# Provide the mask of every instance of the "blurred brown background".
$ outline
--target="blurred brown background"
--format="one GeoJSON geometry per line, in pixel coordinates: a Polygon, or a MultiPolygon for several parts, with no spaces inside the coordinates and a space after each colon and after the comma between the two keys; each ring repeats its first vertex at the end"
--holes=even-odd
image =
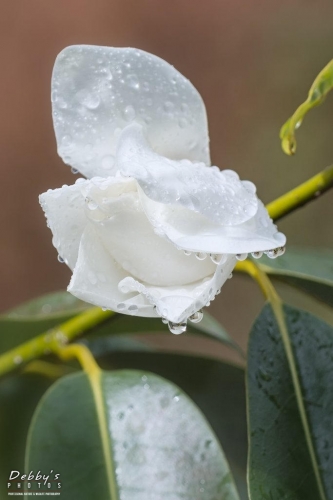
{"type": "MultiPolygon", "coordinates": [[[[58,262],[37,196],[45,190],[74,182],[75,178],[57,155],[52,125],[50,98],[50,82],[53,63],[58,52],[70,44],[88,44],[137,47],[156,54],[170,62],[194,83],[202,95],[207,107],[211,138],[212,160],[218,167],[236,169],[242,177],[254,181],[264,202],[271,200],[333,162],[332,132],[333,118],[333,97],[329,98],[324,106],[313,111],[298,134],[298,154],[290,159],[281,152],[278,136],[280,126],[305,96],[314,77],[333,56],[333,1],[288,0],[252,1],[228,0],[0,0],[0,167],[2,200],[0,214],[1,237],[0,254],[0,307],[2,311],[39,294],[65,288],[70,278],[70,271],[58,262]]],[[[248,327],[263,303],[260,294],[250,281],[242,277],[234,277],[210,309],[245,346],[248,327]]],[[[328,194],[281,223],[279,228],[287,234],[289,243],[310,246],[333,246],[332,197],[328,194]]]]}

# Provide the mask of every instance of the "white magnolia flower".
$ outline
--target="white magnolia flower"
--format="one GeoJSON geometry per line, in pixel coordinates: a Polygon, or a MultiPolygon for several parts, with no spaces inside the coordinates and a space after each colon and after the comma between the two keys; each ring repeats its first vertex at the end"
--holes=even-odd
{"type": "Polygon", "coordinates": [[[55,63],[52,80],[53,119],[59,154],[67,164],[87,178],[79,178],[74,185],[48,191],[39,197],[53,235],[53,242],[61,259],[74,271],[68,290],[84,301],[127,314],[150,317],[162,317],[175,334],[185,330],[187,319],[198,321],[202,316],[201,309],[212,300],[230,275],[238,259],[244,259],[250,251],[257,258],[264,252],[273,257],[283,252],[286,237],[277,231],[261,201],[257,198],[255,185],[248,181],[241,181],[235,172],[210,166],[208,130],[204,103],[196,90],[174,67],[157,57],[137,49],[85,46],[71,46],[61,52],[55,63]]]}

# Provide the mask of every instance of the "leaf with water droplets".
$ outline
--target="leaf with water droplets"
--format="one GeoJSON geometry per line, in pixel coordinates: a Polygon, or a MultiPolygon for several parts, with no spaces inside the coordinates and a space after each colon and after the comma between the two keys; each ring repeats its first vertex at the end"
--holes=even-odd
{"type": "Polygon", "coordinates": [[[332,423],[333,403],[332,393],[333,379],[333,328],[311,314],[288,306],[278,309],[266,305],[256,321],[250,334],[248,372],[248,406],[250,443],[249,464],[249,486],[251,498],[266,498],[270,500],[280,500],[284,498],[291,500],[327,500],[333,498],[332,472],[333,468],[333,427],[332,423]]]}
{"type": "Polygon", "coordinates": [[[282,142],[282,148],[285,153],[289,155],[295,154],[296,150],[295,130],[298,129],[301,124],[304,117],[310,109],[319,105],[323,102],[327,94],[333,87],[333,61],[332,59],[319,74],[314,81],[309,91],[306,101],[301,104],[290,118],[286,122],[282,127],[280,133],[280,138],[282,142]]]}
{"type": "Polygon", "coordinates": [[[272,260],[264,257],[258,263],[259,267],[265,272],[275,278],[298,288],[318,299],[332,306],[333,306],[333,252],[328,249],[300,249],[288,247],[286,253],[277,259],[272,260]]]}
{"type": "Polygon", "coordinates": [[[51,388],[41,401],[35,413],[28,437],[26,455],[26,470],[37,470],[42,462],[44,470],[56,470],[60,475],[62,486],[61,495],[66,500],[77,498],[90,500],[97,494],[102,499],[141,500],[151,498],[162,500],[168,495],[174,499],[193,498],[207,499],[220,498],[235,500],[239,498],[227,463],[220,446],[211,428],[197,407],[177,386],[153,374],[135,371],[119,371],[115,372],[100,372],[88,375],[81,373],[63,378],[51,388]],[[82,478],[73,482],[74,477],[82,478]]]}

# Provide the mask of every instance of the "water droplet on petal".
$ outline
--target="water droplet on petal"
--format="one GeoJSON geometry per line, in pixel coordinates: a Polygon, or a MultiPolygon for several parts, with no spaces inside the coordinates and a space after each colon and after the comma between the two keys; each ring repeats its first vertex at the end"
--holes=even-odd
{"type": "Polygon", "coordinates": [[[126,80],[128,84],[131,88],[136,89],[136,90],[140,88],[140,85],[139,80],[136,74],[133,73],[126,76],[126,80]]]}
{"type": "Polygon", "coordinates": [[[210,257],[213,263],[218,264],[222,263],[226,261],[226,256],[223,254],[210,254],[210,257]]]}
{"type": "Polygon", "coordinates": [[[95,93],[88,93],[83,97],[82,102],[82,104],[87,108],[91,110],[93,110],[97,108],[100,104],[100,97],[95,93]]]}
{"type": "Polygon", "coordinates": [[[125,107],[123,114],[126,121],[133,121],[136,115],[136,113],[134,107],[130,105],[129,105],[125,107]]]}
{"type": "Polygon", "coordinates": [[[199,260],[203,260],[207,257],[207,253],[203,252],[199,252],[195,253],[196,258],[199,260]]]}
{"type": "Polygon", "coordinates": [[[65,261],[59,254],[57,258],[60,263],[65,263],[65,261]]]}
{"type": "Polygon", "coordinates": [[[168,324],[168,325],[170,332],[176,335],[178,335],[183,333],[186,331],[187,327],[186,323],[174,323],[169,321],[168,324]]]}
{"type": "Polygon", "coordinates": [[[165,111],[165,112],[169,113],[173,110],[174,106],[174,104],[172,102],[168,101],[166,101],[163,106],[163,107],[165,111]]]}
{"type": "Polygon", "coordinates": [[[194,323],[199,323],[203,318],[203,312],[200,310],[196,312],[189,317],[189,320],[194,323]]]}
{"type": "Polygon", "coordinates": [[[190,256],[192,252],[188,250],[185,250],[183,251],[186,256],[190,256]]]}
{"type": "Polygon", "coordinates": [[[126,305],[124,303],[120,303],[118,304],[117,305],[117,309],[122,310],[126,308],[126,305]]]}
{"type": "Polygon", "coordinates": [[[236,259],[240,261],[244,261],[247,258],[248,254],[246,253],[241,253],[243,254],[238,254],[236,255],[236,259]]]}
{"type": "Polygon", "coordinates": [[[71,171],[74,175],[77,175],[79,172],[79,170],[78,170],[73,167],[72,166],[71,171]]]}
{"type": "Polygon", "coordinates": [[[284,245],[283,247],[279,247],[278,251],[279,250],[278,256],[282,256],[285,252],[286,251],[286,247],[284,245]]]}
{"type": "Polygon", "coordinates": [[[95,210],[99,207],[98,206],[96,202],[92,200],[88,200],[87,203],[88,209],[91,210],[95,210]]]}
{"type": "Polygon", "coordinates": [[[265,252],[268,258],[269,257],[270,259],[274,259],[278,257],[278,250],[279,250],[277,247],[276,249],[272,249],[268,251],[265,252]]]}
{"type": "Polygon", "coordinates": [[[262,257],[263,253],[262,251],[258,251],[256,252],[252,252],[252,254],[251,254],[253,258],[258,259],[262,257]]]}

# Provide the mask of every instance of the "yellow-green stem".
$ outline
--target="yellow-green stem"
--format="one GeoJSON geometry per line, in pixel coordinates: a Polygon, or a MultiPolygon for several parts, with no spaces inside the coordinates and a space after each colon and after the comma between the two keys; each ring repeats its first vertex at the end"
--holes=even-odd
{"type": "Polygon", "coordinates": [[[328,190],[333,187],[333,166],[330,166],[325,169],[297,187],[286,193],[280,197],[268,204],[266,207],[272,219],[276,221],[306,204],[315,199],[328,190]]]}
{"type": "Polygon", "coordinates": [[[45,354],[52,352],[56,352],[60,347],[76,338],[86,331],[103,322],[115,314],[113,311],[104,311],[97,307],[88,310],[67,321],[52,329],[9,351],[0,356],[0,375],[3,375],[15,369],[22,364],[38,358],[45,354]]]}

